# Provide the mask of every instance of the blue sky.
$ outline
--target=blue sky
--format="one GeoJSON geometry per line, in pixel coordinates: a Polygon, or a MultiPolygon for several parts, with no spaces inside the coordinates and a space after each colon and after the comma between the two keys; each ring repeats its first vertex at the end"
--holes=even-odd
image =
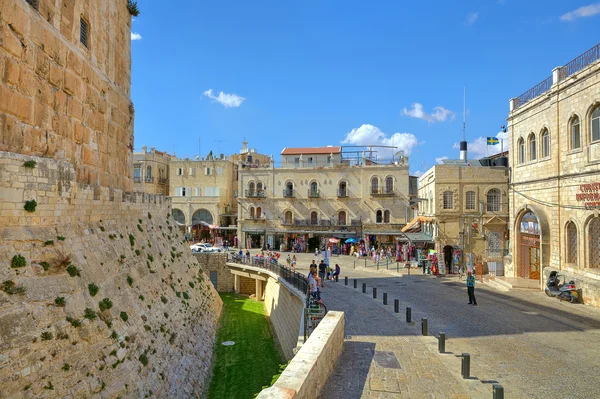
{"type": "Polygon", "coordinates": [[[192,157],[200,154],[238,152],[244,138],[261,153],[274,155],[276,162],[283,147],[367,144],[393,144],[410,154],[411,173],[423,172],[443,157],[458,158],[458,150],[453,147],[461,138],[464,87],[467,92],[467,140],[473,156],[486,154],[480,137],[496,136],[507,118],[509,98],[518,96],[551,74],[553,67],[563,65],[599,42],[600,3],[590,0],[542,0],[380,1],[286,0],[232,1],[154,2],[139,0],[141,13],[132,23],[132,95],[135,108],[135,148],[152,147],[183,157],[192,157]]]}

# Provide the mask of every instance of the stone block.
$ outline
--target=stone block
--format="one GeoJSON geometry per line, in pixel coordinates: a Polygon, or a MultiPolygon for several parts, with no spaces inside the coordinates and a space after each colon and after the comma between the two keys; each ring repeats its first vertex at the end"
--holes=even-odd
{"type": "Polygon", "coordinates": [[[67,68],[69,69],[77,75],[81,75],[82,71],[82,62],[80,57],[77,53],[73,52],[69,52],[67,55],[67,68]]]}
{"type": "Polygon", "coordinates": [[[38,51],[36,55],[37,55],[36,60],[36,66],[35,70],[37,74],[45,78],[46,78],[49,72],[50,66],[50,58],[47,54],[42,51],[38,51]]]}
{"type": "Polygon", "coordinates": [[[81,79],[77,76],[68,70],[64,70],[64,90],[67,94],[71,94],[78,98],[81,98],[83,90],[81,79]]]}
{"type": "Polygon", "coordinates": [[[21,121],[25,123],[31,124],[33,119],[33,102],[32,98],[24,96],[19,93],[13,93],[12,98],[10,110],[11,113],[20,118],[21,121]]]}
{"type": "Polygon", "coordinates": [[[22,55],[23,49],[22,43],[19,40],[7,25],[0,24],[0,47],[4,48],[8,52],[18,59],[20,59],[22,55]]]}
{"type": "Polygon", "coordinates": [[[64,75],[63,68],[54,62],[51,62],[50,65],[48,80],[53,86],[58,88],[62,88],[63,84],[63,77],[64,75]]]}
{"type": "Polygon", "coordinates": [[[10,85],[16,85],[19,80],[20,68],[18,63],[13,59],[9,57],[6,57],[6,61],[5,65],[3,81],[10,85]]]}
{"type": "Polygon", "coordinates": [[[83,119],[83,105],[77,98],[69,96],[67,102],[67,115],[68,115],[80,121],[84,120],[83,119]]]}

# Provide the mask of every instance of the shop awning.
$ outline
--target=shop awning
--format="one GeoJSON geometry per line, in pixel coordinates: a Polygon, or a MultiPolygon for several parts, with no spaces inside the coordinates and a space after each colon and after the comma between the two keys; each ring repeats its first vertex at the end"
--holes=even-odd
{"type": "Polygon", "coordinates": [[[432,236],[426,233],[422,232],[415,233],[413,232],[407,232],[402,235],[398,235],[396,238],[397,241],[402,242],[408,242],[409,240],[414,243],[421,243],[428,242],[433,243],[433,239],[432,236]]]}
{"type": "Polygon", "coordinates": [[[411,233],[421,232],[421,227],[422,223],[429,222],[433,220],[433,217],[417,216],[406,225],[402,230],[404,232],[413,232],[411,233]]]}

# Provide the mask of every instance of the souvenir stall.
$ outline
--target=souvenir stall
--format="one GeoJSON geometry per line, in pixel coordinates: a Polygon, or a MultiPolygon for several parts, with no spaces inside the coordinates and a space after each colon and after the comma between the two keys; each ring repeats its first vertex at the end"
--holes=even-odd
{"type": "Polygon", "coordinates": [[[331,255],[333,256],[337,256],[339,255],[341,251],[340,246],[340,240],[332,237],[328,239],[327,246],[330,250],[331,255]]]}

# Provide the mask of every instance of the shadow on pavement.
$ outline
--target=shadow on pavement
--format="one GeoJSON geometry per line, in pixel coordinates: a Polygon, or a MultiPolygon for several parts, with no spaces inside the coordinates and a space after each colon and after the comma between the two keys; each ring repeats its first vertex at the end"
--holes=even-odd
{"type": "Polygon", "coordinates": [[[370,367],[375,351],[375,343],[351,341],[346,340],[344,344],[342,355],[339,359],[334,370],[330,376],[328,381],[321,392],[320,398],[325,399],[358,399],[362,396],[367,380],[370,367]]]}

